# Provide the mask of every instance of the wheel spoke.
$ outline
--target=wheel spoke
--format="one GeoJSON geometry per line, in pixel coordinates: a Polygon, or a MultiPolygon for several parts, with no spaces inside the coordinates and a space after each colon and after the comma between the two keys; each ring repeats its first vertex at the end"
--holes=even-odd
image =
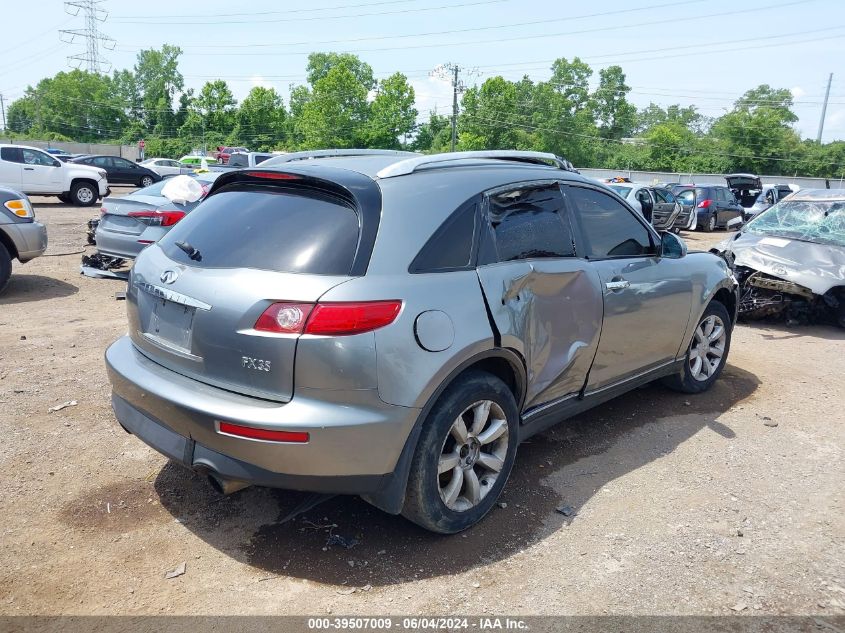
{"type": "Polygon", "coordinates": [[[478,457],[477,463],[494,472],[500,472],[504,465],[504,461],[495,455],[481,452],[478,457]]]}
{"type": "Polygon", "coordinates": [[[714,342],[719,340],[723,336],[724,332],[724,327],[720,325],[716,325],[713,329],[708,337],[710,342],[714,342]]]}
{"type": "Polygon", "coordinates": [[[703,360],[702,363],[702,370],[705,376],[708,377],[712,374],[712,369],[713,369],[710,361],[708,360],[703,360]]]}
{"type": "Polygon", "coordinates": [[[464,472],[461,468],[457,467],[453,470],[453,476],[446,488],[441,490],[441,494],[445,503],[448,507],[452,507],[460,494],[464,479],[464,472]]]}
{"type": "Polygon", "coordinates": [[[696,356],[693,361],[691,367],[691,372],[694,377],[699,378],[701,374],[702,366],[702,361],[700,357],[696,356]]]}
{"type": "Polygon", "coordinates": [[[464,481],[466,485],[465,495],[468,500],[473,506],[480,502],[481,496],[480,482],[477,475],[471,467],[470,469],[466,470],[464,476],[464,481]]]}
{"type": "Polygon", "coordinates": [[[438,465],[438,474],[442,474],[457,467],[460,462],[460,458],[459,453],[455,452],[447,455],[441,455],[438,465]]]}
{"type": "Polygon", "coordinates": [[[481,433],[487,421],[492,403],[490,400],[486,400],[476,405],[473,409],[473,419],[472,426],[470,430],[470,435],[477,436],[481,433]]]}
{"type": "Polygon", "coordinates": [[[708,349],[708,354],[714,356],[718,358],[720,358],[723,356],[724,350],[716,346],[710,346],[708,349]]]}
{"type": "Polygon", "coordinates": [[[711,316],[706,319],[703,324],[703,336],[708,339],[713,330],[715,325],[715,319],[711,316]]]}
{"type": "Polygon", "coordinates": [[[495,419],[490,421],[490,426],[481,434],[478,437],[479,442],[483,445],[487,444],[497,439],[507,432],[507,424],[506,420],[500,419],[495,419]]]}
{"type": "Polygon", "coordinates": [[[458,416],[449,431],[459,444],[466,444],[468,437],[468,432],[462,416],[458,416]]]}

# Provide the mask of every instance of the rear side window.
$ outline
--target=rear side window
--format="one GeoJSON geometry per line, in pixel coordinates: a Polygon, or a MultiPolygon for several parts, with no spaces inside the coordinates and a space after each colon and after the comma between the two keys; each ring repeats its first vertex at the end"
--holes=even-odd
{"type": "Polygon", "coordinates": [[[338,198],[306,190],[260,187],[246,189],[222,190],[206,200],[174,227],[159,243],[169,258],[194,267],[209,268],[252,268],[282,272],[333,275],[348,275],[351,270],[359,238],[359,223],[356,211],[338,198]],[[192,260],[185,251],[192,247],[199,252],[192,260]]]}
{"type": "Polygon", "coordinates": [[[435,232],[415,258],[409,268],[410,273],[443,272],[464,269],[472,265],[473,245],[475,241],[476,221],[478,214],[478,200],[472,200],[459,207],[435,232]]]}
{"type": "Polygon", "coordinates": [[[489,219],[498,262],[536,258],[572,257],[576,254],[570,222],[565,210],[561,193],[558,185],[541,187],[516,189],[491,196],[489,206],[489,219]]]}
{"type": "Polygon", "coordinates": [[[694,190],[685,190],[681,192],[676,196],[679,202],[684,205],[693,205],[695,198],[694,190]]]}
{"type": "Polygon", "coordinates": [[[19,163],[23,163],[23,158],[21,148],[9,147],[0,148],[0,158],[5,161],[19,163]]]}
{"type": "Polygon", "coordinates": [[[576,187],[569,187],[567,191],[567,199],[571,201],[580,223],[589,258],[598,259],[613,257],[626,257],[643,256],[653,254],[654,250],[650,233],[642,223],[635,218],[633,213],[616,199],[609,195],[595,190],[576,187]]]}

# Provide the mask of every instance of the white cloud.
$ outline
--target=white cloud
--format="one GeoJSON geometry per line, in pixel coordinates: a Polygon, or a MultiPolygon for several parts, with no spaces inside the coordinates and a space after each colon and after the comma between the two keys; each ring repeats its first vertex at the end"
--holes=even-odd
{"type": "Polygon", "coordinates": [[[274,86],[261,75],[253,75],[250,79],[250,88],[257,87],[270,88],[274,86]]]}
{"type": "Polygon", "coordinates": [[[795,86],[790,89],[790,91],[794,99],[799,99],[806,94],[806,90],[799,86],[795,86]]]}
{"type": "Polygon", "coordinates": [[[451,83],[434,77],[428,77],[424,79],[409,79],[409,83],[415,90],[415,106],[418,111],[420,121],[428,121],[429,112],[434,111],[441,115],[447,115],[451,113],[452,101],[452,90],[451,83]]]}

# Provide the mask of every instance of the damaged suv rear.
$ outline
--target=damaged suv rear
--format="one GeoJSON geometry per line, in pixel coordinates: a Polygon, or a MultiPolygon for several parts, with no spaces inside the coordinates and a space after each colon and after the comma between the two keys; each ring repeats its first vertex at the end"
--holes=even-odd
{"type": "Polygon", "coordinates": [[[713,251],[723,256],[733,268],[740,285],[739,316],[750,319],[774,318],[786,320],[789,324],[808,323],[835,323],[845,328],[845,190],[803,190],[758,215],[739,232],[717,245],[713,251]]]}

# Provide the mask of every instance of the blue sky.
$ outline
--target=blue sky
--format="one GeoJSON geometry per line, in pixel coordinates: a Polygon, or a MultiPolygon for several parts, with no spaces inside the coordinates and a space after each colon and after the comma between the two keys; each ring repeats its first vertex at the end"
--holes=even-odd
{"type": "MultiPolygon", "coordinates": [[[[579,56],[596,71],[610,64],[621,64],[633,89],[628,98],[640,108],[649,103],[695,105],[705,115],[720,116],[743,91],[762,83],[793,90],[800,135],[815,138],[828,73],[835,72],[823,141],[845,138],[845,17],[840,0],[609,0],[595,3],[530,0],[293,0],[283,2],[211,0],[195,2],[106,0],[101,6],[109,12],[101,30],[116,40],[116,49],[101,52],[114,68],[132,67],[138,49],[175,43],[185,51],[180,66],[188,86],[198,88],[208,79],[226,79],[239,100],[255,85],[274,86],[286,99],[290,84],[304,83],[304,68],[309,51],[355,51],[381,77],[402,70],[415,87],[421,120],[431,108],[447,114],[451,103],[451,86],[428,73],[441,63],[453,62],[474,70],[470,84],[498,74],[513,80],[525,74],[536,80],[548,79],[551,60],[579,56]]],[[[8,103],[41,78],[69,68],[67,56],[84,51],[84,43],[63,44],[58,29],[83,28],[83,18],[68,15],[61,0],[4,0],[3,12],[4,35],[0,52],[0,91],[8,103]]]]}

